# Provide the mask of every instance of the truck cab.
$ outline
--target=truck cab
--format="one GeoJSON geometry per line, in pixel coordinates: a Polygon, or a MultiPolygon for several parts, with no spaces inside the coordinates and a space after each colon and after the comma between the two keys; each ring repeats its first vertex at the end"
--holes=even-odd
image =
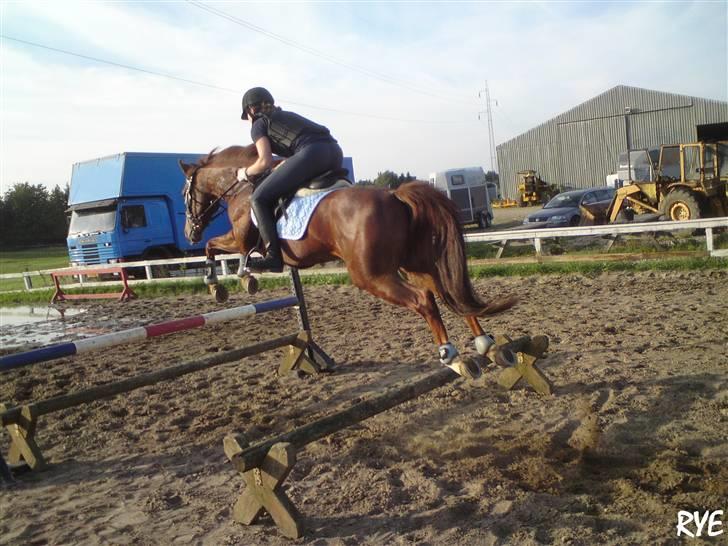
{"type": "Polygon", "coordinates": [[[75,164],[73,168],[69,197],[70,220],[67,240],[70,262],[75,265],[90,265],[147,259],[171,258],[201,252],[209,239],[230,231],[230,224],[226,214],[219,215],[205,231],[205,237],[200,243],[190,244],[184,236],[185,210],[182,192],[185,180],[177,161],[195,162],[205,154],[168,154],[124,152],[120,154],[75,164]]]}

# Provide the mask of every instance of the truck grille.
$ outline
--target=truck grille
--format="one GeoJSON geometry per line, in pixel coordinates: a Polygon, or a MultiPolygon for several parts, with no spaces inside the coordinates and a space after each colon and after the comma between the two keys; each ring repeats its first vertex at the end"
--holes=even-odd
{"type": "Polygon", "coordinates": [[[108,262],[109,259],[116,258],[115,254],[111,247],[106,247],[102,245],[94,244],[89,244],[73,248],[69,250],[70,262],[86,265],[104,264],[108,262]]]}

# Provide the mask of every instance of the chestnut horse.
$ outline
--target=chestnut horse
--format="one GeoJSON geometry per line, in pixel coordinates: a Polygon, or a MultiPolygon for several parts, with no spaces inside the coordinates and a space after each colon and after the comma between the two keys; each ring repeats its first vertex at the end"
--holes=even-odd
{"type": "MultiPolygon", "coordinates": [[[[477,352],[484,356],[493,344],[492,338],[485,333],[476,318],[506,310],[515,304],[515,297],[505,297],[485,302],[474,293],[468,273],[463,235],[456,206],[442,193],[425,182],[410,182],[393,191],[381,188],[354,186],[333,191],[318,204],[302,240],[281,240],[284,262],[291,267],[304,268],[336,259],[343,260],[353,284],[388,302],[405,307],[420,314],[430,327],[441,362],[462,375],[476,378],[481,371],[473,362],[458,358],[458,352],[450,342],[435,299],[435,294],[454,312],[463,317],[473,334],[477,352]]],[[[245,254],[257,245],[259,233],[251,221],[250,197],[254,186],[249,182],[237,182],[236,171],[253,163],[257,156],[255,145],[229,147],[219,152],[213,151],[194,165],[179,163],[186,177],[184,193],[187,206],[186,237],[197,243],[222,199],[226,202],[232,230],[227,234],[211,239],[206,246],[207,262],[214,259],[215,250],[245,254]]],[[[214,276],[214,261],[210,271],[214,276]]]]}

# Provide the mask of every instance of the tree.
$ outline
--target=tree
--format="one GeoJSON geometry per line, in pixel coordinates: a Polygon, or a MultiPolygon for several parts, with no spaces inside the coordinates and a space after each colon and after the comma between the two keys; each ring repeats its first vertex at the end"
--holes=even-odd
{"type": "Polygon", "coordinates": [[[4,247],[12,247],[62,243],[65,239],[67,231],[65,211],[69,191],[68,184],[63,191],[57,185],[51,193],[41,184],[33,185],[26,182],[17,184],[7,191],[0,201],[0,244],[4,247]]]}
{"type": "Polygon", "coordinates": [[[408,172],[405,174],[398,174],[388,170],[383,172],[379,172],[373,183],[378,186],[392,189],[396,189],[403,183],[415,180],[417,179],[408,172]]]}

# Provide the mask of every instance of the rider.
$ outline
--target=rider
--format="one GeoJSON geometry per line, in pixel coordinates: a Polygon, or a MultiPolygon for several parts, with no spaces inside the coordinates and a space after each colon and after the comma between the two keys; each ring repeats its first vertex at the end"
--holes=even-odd
{"type": "Polygon", "coordinates": [[[258,158],[252,165],[238,171],[238,179],[242,181],[263,173],[273,166],[272,152],[287,159],[257,186],[251,196],[251,207],[255,214],[260,234],[268,249],[264,258],[250,258],[248,265],[252,270],[282,271],[283,262],[274,215],[274,208],[279,198],[293,193],[314,177],[330,170],[341,168],[343,152],[326,127],[317,124],[295,113],[283,110],[274,104],[274,99],[269,91],[261,87],[253,87],[245,93],[242,100],[242,120],[252,119],[251,136],[258,153],[258,158]]]}

